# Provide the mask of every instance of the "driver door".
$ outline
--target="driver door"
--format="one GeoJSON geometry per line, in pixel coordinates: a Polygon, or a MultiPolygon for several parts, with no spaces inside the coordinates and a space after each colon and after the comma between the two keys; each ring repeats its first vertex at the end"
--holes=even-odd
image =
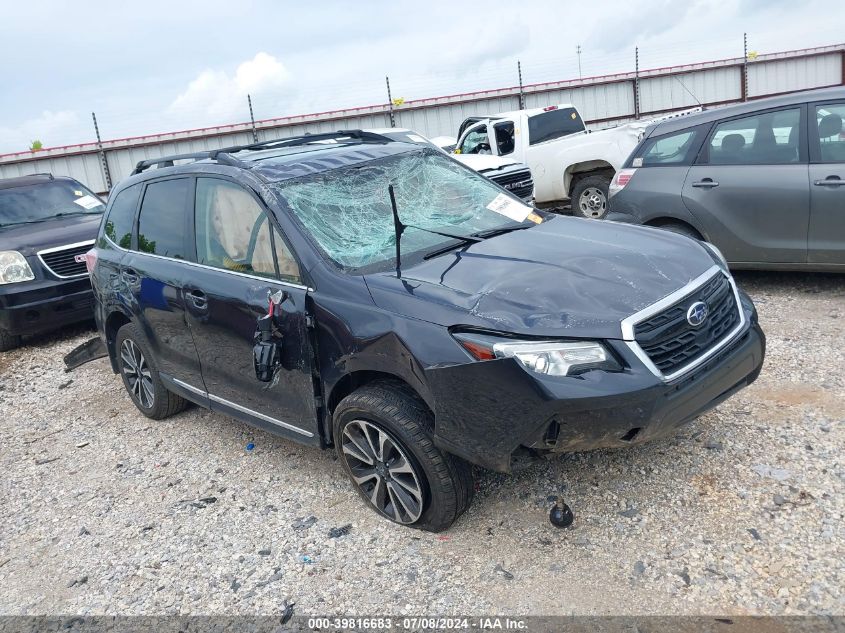
{"type": "Polygon", "coordinates": [[[457,154],[474,154],[489,155],[494,154],[495,142],[488,120],[484,120],[466,129],[466,130],[459,140],[455,152],[457,154]]]}
{"type": "Polygon", "coordinates": [[[195,342],[207,395],[212,409],[305,443],[319,444],[319,437],[312,379],[312,354],[305,310],[307,287],[300,282],[299,265],[263,204],[254,194],[235,182],[218,178],[197,178],[193,230],[195,238],[195,263],[185,287],[187,320],[195,342]],[[281,300],[275,311],[275,324],[282,341],[281,364],[270,383],[257,380],[252,357],[258,319],[268,313],[269,294],[281,291],[281,300]]]}

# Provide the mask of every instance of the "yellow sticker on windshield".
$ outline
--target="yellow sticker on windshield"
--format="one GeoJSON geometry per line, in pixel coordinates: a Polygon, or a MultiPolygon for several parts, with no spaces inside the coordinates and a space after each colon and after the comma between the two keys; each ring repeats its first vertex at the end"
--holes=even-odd
{"type": "Polygon", "coordinates": [[[537,224],[539,224],[543,222],[543,218],[539,215],[536,213],[532,211],[527,217],[527,219],[537,224]]]}
{"type": "Polygon", "coordinates": [[[78,190],[74,190],[74,195],[78,197],[80,197],[84,195],[82,191],[78,190]]]}

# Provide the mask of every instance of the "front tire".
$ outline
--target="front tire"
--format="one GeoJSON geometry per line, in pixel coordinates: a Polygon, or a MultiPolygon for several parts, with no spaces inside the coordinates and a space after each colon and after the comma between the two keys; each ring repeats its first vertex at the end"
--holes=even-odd
{"type": "Polygon", "coordinates": [[[397,381],[371,382],[340,401],[334,412],[334,442],[339,459],[358,492],[368,505],[385,518],[403,525],[434,532],[445,530],[468,508],[474,492],[472,468],[468,463],[435,447],[432,440],[433,416],[423,401],[407,386],[397,381]]]}
{"type": "Polygon", "coordinates": [[[160,378],[153,355],[133,324],[126,324],[118,330],[115,342],[118,368],[126,390],[136,407],[148,418],[159,420],[172,416],[186,408],[188,401],[166,389],[160,378]]]}
{"type": "Polygon", "coordinates": [[[0,352],[10,351],[20,346],[22,339],[20,335],[14,335],[0,328],[0,352]]]}
{"type": "Polygon", "coordinates": [[[582,178],[577,181],[573,187],[571,197],[571,203],[573,214],[577,216],[592,219],[603,219],[608,211],[609,189],[610,179],[605,176],[595,175],[582,178]]]}

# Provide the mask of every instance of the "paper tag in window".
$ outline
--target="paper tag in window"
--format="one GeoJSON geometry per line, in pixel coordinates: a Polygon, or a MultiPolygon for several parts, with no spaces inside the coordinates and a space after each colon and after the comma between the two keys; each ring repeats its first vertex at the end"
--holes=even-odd
{"type": "Polygon", "coordinates": [[[642,167],[643,162],[643,158],[641,157],[637,157],[632,160],[632,167],[639,168],[637,167],[642,167]]]}
{"type": "Polygon", "coordinates": [[[97,199],[90,195],[84,195],[84,196],[73,201],[75,204],[79,205],[87,210],[93,209],[101,204],[97,199]]]}
{"type": "Polygon", "coordinates": [[[532,210],[531,208],[516,201],[504,194],[499,194],[487,206],[488,209],[503,215],[515,221],[520,222],[524,222],[532,210]]]}

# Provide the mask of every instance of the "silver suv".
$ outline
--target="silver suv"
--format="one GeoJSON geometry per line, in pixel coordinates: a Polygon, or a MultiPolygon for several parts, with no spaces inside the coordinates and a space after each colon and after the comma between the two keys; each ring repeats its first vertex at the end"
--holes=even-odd
{"type": "Polygon", "coordinates": [[[660,227],[715,243],[733,268],[757,268],[845,270],[845,87],[803,92],[716,109],[665,121],[651,127],[610,185],[610,212],[605,219],[660,227]]]}

